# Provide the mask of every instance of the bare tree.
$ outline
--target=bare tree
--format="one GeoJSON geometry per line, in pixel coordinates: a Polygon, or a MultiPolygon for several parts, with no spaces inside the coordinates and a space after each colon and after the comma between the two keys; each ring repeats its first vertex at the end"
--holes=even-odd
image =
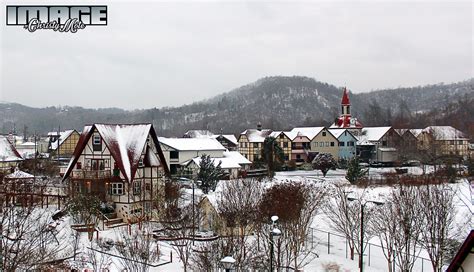
{"type": "Polygon", "coordinates": [[[395,233],[393,244],[396,251],[395,257],[396,263],[402,272],[412,271],[414,263],[418,257],[420,250],[419,246],[423,223],[423,211],[420,202],[420,191],[418,186],[404,185],[402,182],[397,188],[392,191],[391,199],[394,207],[395,207],[392,222],[396,222],[397,231],[395,233]]]}
{"type": "Polygon", "coordinates": [[[124,257],[119,259],[122,265],[130,271],[140,271],[144,272],[149,270],[149,265],[159,260],[160,253],[158,245],[156,241],[152,236],[151,230],[148,224],[144,224],[142,230],[135,229],[130,236],[126,229],[121,229],[121,239],[115,243],[116,250],[124,257]]]}
{"type": "Polygon", "coordinates": [[[258,215],[258,208],[256,204],[260,201],[263,193],[263,188],[262,183],[257,180],[244,180],[235,180],[222,183],[222,190],[217,200],[217,209],[220,217],[223,221],[224,225],[225,242],[230,249],[232,256],[236,259],[238,268],[245,269],[245,265],[250,263],[249,260],[252,251],[248,248],[254,246],[248,242],[248,236],[255,228],[254,224],[258,215]]]}
{"type": "MultiPolygon", "coordinates": [[[[278,267],[292,267],[296,269],[303,267],[315,256],[311,254],[313,244],[308,243],[307,239],[309,232],[309,228],[314,217],[318,212],[324,199],[326,191],[323,187],[297,182],[287,182],[281,184],[275,185],[268,189],[264,194],[259,206],[261,220],[257,234],[265,241],[269,240],[270,231],[268,224],[264,224],[270,221],[271,216],[275,215],[279,216],[278,225],[282,235],[276,245],[276,262],[278,267]]],[[[261,244],[266,248],[269,244],[265,242],[261,244]]]]}
{"type": "Polygon", "coordinates": [[[94,250],[94,248],[98,248],[102,251],[106,251],[110,249],[111,244],[108,243],[108,240],[101,239],[96,243],[95,243],[91,241],[91,248],[86,251],[85,253],[88,261],[92,266],[93,270],[97,272],[103,272],[108,271],[111,264],[111,259],[110,255],[94,250]]]}
{"type": "Polygon", "coordinates": [[[180,208],[171,205],[167,209],[164,220],[162,223],[165,229],[165,234],[172,240],[170,243],[174,250],[178,255],[183,265],[183,269],[185,272],[188,271],[189,263],[192,252],[193,244],[192,242],[194,238],[192,235],[193,233],[192,228],[195,226],[192,226],[193,222],[192,217],[192,205],[188,205],[184,207],[180,208]]]}
{"type": "Polygon", "coordinates": [[[0,230],[2,235],[1,238],[0,252],[1,262],[5,271],[29,270],[38,268],[43,264],[54,261],[70,253],[68,245],[68,241],[58,241],[54,232],[50,225],[51,215],[48,211],[34,206],[25,207],[15,206],[12,204],[6,204],[3,200],[1,203],[0,230]]]}
{"type": "MultiPolygon", "coordinates": [[[[355,252],[361,252],[360,245],[360,221],[361,223],[360,212],[360,201],[357,203],[348,200],[348,194],[350,193],[345,186],[340,184],[335,186],[333,193],[331,196],[331,200],[326,203],[324,210],[330,221],[332,229],[344,235],[348,243],[350,251],[350,257],[353,261],[355,252]]],[[[368,241],[367,237],[367,232],[364,232],[364,240],[368,241]]]]}
{"type": "Polygon", "coordinates": [[[434,271],[438,272],[442,271],[442,266],[453,244],[449,242],[459,233],[456,229],[455,220],[455,208],[453,200],[456,193],[445,183],[440,183],[438,184],[430,184],[422,187],[420,194],[420,201],[422,204],[422,213],[424,221],[423,226],[423,230],[421,233],[421,244],[428,254],[434,271]]]}
{"type": "Polygon", "coordinates": [[[379,238],[383,253],[387,261],[388,268],[388,272],[393,272],[394,254],[395,248],[394,241],[397,230],[398,232],[397,224],[394,223],[395,213],[395,207],[389,198],[384,205],[375,210],[371,221],[370,222],[368,227],[372,230],[370,231],[379,238]]]}

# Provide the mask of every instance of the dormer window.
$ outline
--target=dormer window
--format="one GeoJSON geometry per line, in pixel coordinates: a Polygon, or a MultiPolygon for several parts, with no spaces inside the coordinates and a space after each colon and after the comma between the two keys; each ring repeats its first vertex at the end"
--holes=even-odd
{"type": "Polygon", "coordinates": [[[93,151],[102,151],[102,143],[101,138],[99,134],[94,134],[93,137],[92,146],[93,144],[93,151]]]}

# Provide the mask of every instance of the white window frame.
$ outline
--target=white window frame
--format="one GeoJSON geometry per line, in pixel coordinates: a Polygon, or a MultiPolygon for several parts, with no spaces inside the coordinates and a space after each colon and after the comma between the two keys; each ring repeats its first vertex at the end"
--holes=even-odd
{"type": "Polygon", "coordinates": [[[96,134],[93,135],[93,140],[92,144],[95,145],[100,145],[101,143],[101,139],[100,135],[96,134]]]}
{"type": "Polygon", "coordinates": [[[111,183],[111,191],[110,189],[111,195],[123,195],[124,193],[124,184],[120,182],[113,182],[115,183],[111,183]]]}
{"type": "Polygon", "coordinates": [[[141,192],[141,182],[139,181],[134,181],[133,184],[133,194],[136,195],[140,194],[141,192]]]}

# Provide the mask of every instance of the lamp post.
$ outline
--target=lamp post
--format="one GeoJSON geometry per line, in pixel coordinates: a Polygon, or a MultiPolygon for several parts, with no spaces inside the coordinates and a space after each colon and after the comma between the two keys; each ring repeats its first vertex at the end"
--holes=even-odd
{"type": "Polygon", "coordinates": [[[271,217],[272,223],[272,225],[270,233],[270,272],[273,272],[273,264],[274,246],[274,237],[278,240],[278,239],[281,235],[281,231],[275,226],[277,219],[278,221],[278,216],[275,215],[271,217]]]}
{"type": "MultiPolygon", "coordinates": [[[[361,220],[360,235],[360,242],[359,267],[359,272],[363,272],[363,259],[364,249],[363,245],[364,229],[364,209],[367,203],[372,203],[377,205],[380,206],[384,204],[383,202],[373,201],[364,201],[366,202],[360,204],[360,216],[361,220]]],[[[354,201],[358,199],[355,198],[349,197],[346,198],[350,201],[354,201]]]]}
{"type": "Polygon", "coordinates": [[[220,261],[222,265],[226,272],[230,272],[230,271],[233,267],[236,261],[232,256],[227,256],[220,260],[220,261]]]}

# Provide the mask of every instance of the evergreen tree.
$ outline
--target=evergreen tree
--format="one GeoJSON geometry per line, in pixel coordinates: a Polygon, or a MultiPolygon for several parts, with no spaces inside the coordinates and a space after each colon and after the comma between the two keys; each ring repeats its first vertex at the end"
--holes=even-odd
{"type": "Polygon", "coordinates": [[[282,165],[284,161],[284,153],[282,149],[278,144],[278,143],[274,137],[267,137],[264,141],[262,151],[262,156],[263,160],[267,167],[269,176],[272,177],[274,174],[274,172],[280,170],[282,165]]]}
{"type": "Polygon", "coordinates": [[[358,157],[355,157],[349,161],[349,164],[346,176],[346,179],[352,184],[356,183],[359,180],[365,176],[367,172],[367,170],[362,169],[358,157]]]}
{"type": "Polygon", "coordinates": [[[200,161],[198,177],[197,177],[201,182],[200,186],[203,192],[206,194],[210,191],[214,191],[216,187],[218,180],[224,177],[225,173],[221,166],[221,161],[216,167],[212,158],[208,155],[203,154],[200,161]]]}
{"type": "Polygon", "coordinates": [[[313,168],[313,169],[320,170],[323,174],[324,178],[326,176],[327,172],[331,169],[335,169],[337,165],[337,163],[333,157],[330,153],[321,153],[317,155],[316,155],[312,162],[313,168]]]}

